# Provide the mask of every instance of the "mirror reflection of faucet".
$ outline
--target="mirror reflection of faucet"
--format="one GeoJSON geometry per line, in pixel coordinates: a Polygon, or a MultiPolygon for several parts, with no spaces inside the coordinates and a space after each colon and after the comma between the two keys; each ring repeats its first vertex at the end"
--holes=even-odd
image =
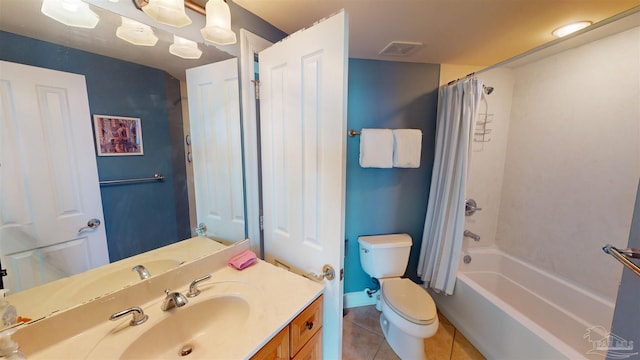
{"type": "Polygon", "coordinates": [[[464,230],[464,234],[463,232],[464,237],[468,237],[473,239],[475,241],[480,241],[481,237],[478,235],[468,230],[464,230]]]}
{"type": "Polygon", "coordinates": [[[132,268],[132,271],[136,271],[140,277],[141,280],[144,280],[150,278],[151,276],[150,272],[142,265],[137,265],[132,268]]]}

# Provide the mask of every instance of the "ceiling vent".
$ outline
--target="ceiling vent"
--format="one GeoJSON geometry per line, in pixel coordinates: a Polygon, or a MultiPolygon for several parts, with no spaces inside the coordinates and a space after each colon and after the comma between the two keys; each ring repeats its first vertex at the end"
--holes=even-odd
{"type": "Polygon", "coordinates": [[[380,55],[387,56],[406,57],[411,55],[417,51],[424,44],[417,42],[392,41],[378,54],[380,55]]]}

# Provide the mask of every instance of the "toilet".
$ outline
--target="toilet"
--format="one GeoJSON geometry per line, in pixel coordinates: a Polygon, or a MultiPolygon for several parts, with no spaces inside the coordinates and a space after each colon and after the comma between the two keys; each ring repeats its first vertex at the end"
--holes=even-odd
{"type": "Polygon", "coordinates": [[[392,234],[390,235],[360,236],[358,239],[360,251],[360,260],[363,270],[370,276],[379,280],[381,288],[376,307],[381,310],[380,323],[384,335],[387,341],[396,354],[403,360],[426,359],[424,348],[424,339],[433,336],[437,331],[439,324],[435,303],[426,290],[409,279],[401,278],[407,267],[412,240],[408,234],[392,234]]]}

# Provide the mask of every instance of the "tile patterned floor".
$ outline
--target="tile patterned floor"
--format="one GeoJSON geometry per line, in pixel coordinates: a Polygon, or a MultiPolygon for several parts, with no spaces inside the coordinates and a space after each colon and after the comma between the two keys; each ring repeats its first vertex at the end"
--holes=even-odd
{"type": "MultiPolygon", "coordinates": [[[[399,358],[390,347],[384,338],[379,323],[380,313],[372,305],[347,309],[344,319],[343,336],[343,360],[398,360],[399,358]]],[[[443,315],[439,314],[440,325],[436,334],[432,337],[425,340],[425,349],[429,360],[478,360],[485,359],[473,346],[443,315]]]]}

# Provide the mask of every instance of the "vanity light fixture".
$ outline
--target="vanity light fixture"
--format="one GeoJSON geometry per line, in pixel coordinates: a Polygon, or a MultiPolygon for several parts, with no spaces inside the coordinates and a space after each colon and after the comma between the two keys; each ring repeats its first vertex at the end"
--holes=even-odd
{"type": "Polygon", "coordinates": [[[186,15],[184,4],[184,0],[148,0],[148,3],[141,7],[142,9],[149,17],[158,22],[176,27],[183,27],[192,23],[192,20],[186,15]]]}
{"type": "Polygon", "coordinates": [[[158,40],[150,26],[122,16],[121,15],[122,25],[117,28],[116,33],[117,37],[135,45],[146,46],[154,46],[158,40]]]}
{"type": "Polygon", "coordinates": [[[554,30],[553,30],[552,34],[558,38],[563,37],[570,34],[592,25],[592,21],[578,21],[580,22],[571,23],[560,27],[554,30]]]}
{"type": "Polygon", "coordinates": [[[169,52],[174,55],[186,59],[198,59],[202,56],[202,51],[198,47],[197,42],[193,41],[174,35],[174,42],[169,48],[169,52]]]}
{"type": "Polygon", "coordinates": [[[90,9],[88,4],[80,0],[44,0],[40,11],[45,15],[55,20],[68,26],[84,28],[95,28],[95,27],[99,21],[99,16],[90,9]]]}
{"type": "Polygon", "coordinates": [[[220,45],[228,45],[236,43],[236,34],[231,29],[231,17],[229,7],[225,0],[209,0],[206,4],[206,26],[200,30],[205,40],[220,45]]]}

